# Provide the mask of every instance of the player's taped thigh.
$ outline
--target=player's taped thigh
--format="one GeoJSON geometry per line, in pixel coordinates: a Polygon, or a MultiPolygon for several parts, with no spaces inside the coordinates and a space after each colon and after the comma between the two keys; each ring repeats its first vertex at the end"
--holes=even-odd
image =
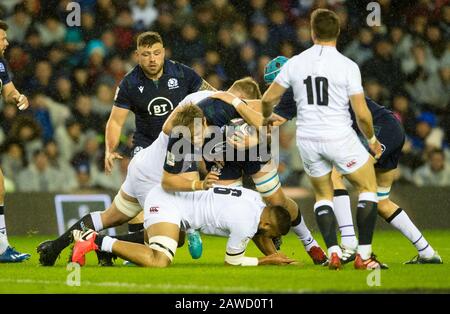
{"type": "Polygon", "coordinates": [[[113,201],[117,209],[122,213],[128,217],[133,218],[139,214],[142,210],[142,209],[139,203],[133,202],[125,199],[122,195],[120,191],[116,194],[116,195],[113,201]]]}
{"type": "Polygon", "coordinates": [[[167,236],[154,236],[148,239],[148,246],[152,249],[161,252],[167,256],[171,262],[172,262],[177,249],[178,243],[173,239],[167,236]]]}
{"type": "Polygon", "coordinates": [[[275,193],[281,186],[280,180],[276,169],[273,169],[264,175],[258,178],[253,178],[257,191],[264,197],[268,197],[275,193]]]}
{"type": "Polygon", "coordinates": [[[377,189],[377,197],[379,201],[389,199],[390,192],[391,188],[391,186],[387,187],[382,187],[378,186],[377,189]]]}

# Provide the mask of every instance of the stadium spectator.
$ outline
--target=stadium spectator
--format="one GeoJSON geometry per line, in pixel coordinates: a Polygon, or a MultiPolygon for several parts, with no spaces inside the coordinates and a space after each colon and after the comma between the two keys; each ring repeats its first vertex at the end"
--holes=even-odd
{"type": "Polygon", "coordinates": [[[290,23],[288,23],[285,13],[279,7],[275,7],[270,13],[269,17],[270,19],[270,23],[269,32],[272,43],[272,45],[277,46],[284,41],[291,41],[295,39],[295,30],[290,23]]]}
{"type": "Polygon", "coordinates": [[[91,99],[88,95],[84,94],[79,94],[76,100],[75,105],[72,111],[72,116],[76,121],[80,123],[82,130],[85,134],[88,131],[93,131],[97,133],[103,133],[106,120],[101,118],[97,113],[93,112],[91,99]]]}
{"type": "Polygon", "coordinates": [[[70,107],[74,106],[75,96],[72,90],[72,83],[70,79],[67,77],[62,75],[57,78],[55,83],[55,87],[52,93],[51,94],[52,99],[69,107],[70,107]]]}
{"type": "Polygon", "coordinates": [[[81,123],[77,121],[73,118],[70,118],[66,121],[65,126],[61,126],[56,129],[55,135],[55,139],[60,149],[61,157],[66,161],[70,161],[76,152],[80,151],[83,147],[86,139],[86,135],[82,131],[82,127],[81,123]]]}
{"type": "Polygon", "coordinates": [[[25,115],[21,114],[14,121],[11,127],[10,133],[8,135],[10,139],[19,140],[25,148],[27,160],[32,160],[33,152],[37,150],[42,148],[43,144],[41,133],[41,129],[39,125],[33,117],[29,115],[25,115]]]}
{"type": "Polygon", "coordinates": [[[92,104],[92,111],[102,117],[107,119],[112,108],[113,103],[114,99],[114,92],[113,87],[105,83],[101,83],[97,86],[95,95],[91,98],[92,104]]]}
{"type": "MultiPolygon", "coordinates": [[[[161,11],[155,24],[152,28],[156,33],[164,34],[164,39],[166,43],[167,47],[174,47],[175,44],[179,37],[179,32],[175,24],[175,20],[174,16],[170,10],[170,7],[164,7],[161,11]]],[[[130,47],[134,47],[134,42],[132,42],[130,47]]]]}
{"type": "Polygon", "coordinates": [[[203,43],[208,47],[213,47],[215,43],[216,39],[217,27],[217,21],[214,20],[214,12],[212,8],[207,4],[206,5],[202,5],[197,8],[196,13],[196,20],[197,24],[200,34],[200,38],[203,43]]]}
{"type": "Polygon", "coordinates": [[[413,179],[415,184],[420,187],[425,186],[450,186],[450,165],[445,159],[444,152],[440,149],[433,149],[429,154],[429,159],[427,163],[419,168],[414,172],[413,179]]]}
{"type": "Polygon", "coordinates": [[[390,39],[393,44],[393,55],[396,59],[401,60],[409,56],[413,43],[412,36],[405,31],[402,27],[398,26],[393,26],[390,31],[389,36],[390,39]]]}
{"type": "Polygon", "coordinates": [[[174,12],[174,20],[176,24],[177,28],[181,28],[184,24],[185,23],[192,23],[194,20],[193,13],[193,9],[190,0],[176,0],[174,4],[175,5],[174,12]]]}
{"type": "MultiPolygon", "coordinates": [[[[1,129],[0,142],[9,141],[20,134],[28,156],[45,141],[52,139],[60,142],[58,132],[71,114],[75,99],[81,94],[88,94],[91,99],[93,112],[104,117],[110,112],[113,102],[115,85],[136,65],[135,38],[142,27],[159,32],[166,43],[166,56],[192,67],[211,82],[213,86],[227,88],[234,80],[247,75],[253,76],[262,85],[261,68],[268,56],[283,55],[289,57],[311,46],[309,14],[313,8],[324,7],[334,9],[342,21],[339,49],[362,66],[366,93],[379,103],[390,105],[411,138],[405,145],[405,158],[401,159],[411,172],[425,161],[431,146],[447,148],[450,135],[449,88],[450,45],[449,38],[450,5],[444,1],[421,0],[407,5],[401,1],[380,1],[382,18],[380,27],[365,28],[367,11],[358,1],[324,0],[278,1],[256,0],[245,1],[227,0],[212,0],[207,3],[197,0],[176,0],[82,1],[81,27],[68,27],[65,23],[65,1],[1,0],[3,18],[11,25],[7,33],[11,44],[7,51],[7,59],[17,87],[34,96],[37,107],[26,114],[17,116],[17,109],[7,104],[0,104],[1,129]],[[442,130],[431,128],[421,114],[428,111],[434,113],[434,126],[441,125],[442,130]],[[421,138],[428,130],[441,145],[424,144],[430,135],[421,138]],[[22,126],[23,119],[30,122],[30,127],[22,126]],[[28,134],[33,134],[33,140],[29,141],[28,134]]],[[[130,115],[123,134],[130,134],[135,129],[130,115]]],[[[70,161],[77,150],[64,157],[70,161]]],[[[96,130],[103,135],[105,130],[96,130]]],[[[58,148],[65,154],[63,146],[58,148]]]]}
{"type": "Polygon", "coordinates": [[[37,30],[38,30],[42,39],[42,44],[45,46],[49,46],[54,43],[61,42],[65,37],[66,33],[66,29],[64,25],[59,21],[57,17],[53,15],[49,15],[49,16],[45,18],[43,23],[39,23],[37,26],[37,30]]]}
{"type": "Polygon", "coordinates": [[[66,191],[70,191],[75,190],[78,186],[76,179],[76,175],[74,170],[72,166],[60,156],[59,148],[58,148],[57,144],[54,140],[50,140],[44,145],[44,150],[47,156],[48,160],[50,166],[58,171],[58,178],[59,182],[64,182],[65,187],[66,191]]]}
{"type": "Polygon", "coordinates": [[[374,78],[387,89],[391,91],[397,91],[400,89],[402,80],[403,79],[399,61],[393,57],[393,47],[391,42],[386,39],[382,39],[375,44],[374,58],[367,61],[362,67],[362,76],[368,78],[374,78]]]}
{"type": "Polygon", "coordinates": [[[130,8],[132,13],[132,17],[135,24],[135,30],[141,31],[151,27],[157,18],[158,12],[154,6],[154,0],[133,0],[130,4],[130,8]]]}
{"type": "Polygon", "coordinates": [[[25,168],[27,164],[27,160],[24,147],[19,141],[15,140],[7,140],[3,145],[1,149],[2,155],[1,161],[2,169],[4,176],[14,180],[17,176],[17,174],[25,168]]]}
{"type": "Polygon", "coordinates": [[[27,13],[25,7],[22,3],[18,3],[14,8],[14,14],[10,18],[6,19],[6,21],[10,28],[8,32],[8,40],[11,42],[23,43],[25,39],[25,35],[28,29],[32,22],[30,17],[27,13]]]}
{"type": "Polygon", "coordinates": [[[351,42],[346,48],[343,53],[354,61],[360,66],[373,57],[373,50],[372,46],[373,42],[373,35],[372,31],[368,28],[361,28],[359,32],[358,37],[351,42]]]}
{"type": "Polygon", "coordinates": [[[17,176],[16,186],[19,191],[24,192],[39,192],[37,191],[45,192],[68,191],[64,181],[59,180],[60,177],[58,171],[49,165],[48,158],[44,150],[38,150],[33,153],[32,161],[29,166],[19,173],[17,176]]]}
{"type": "Polygon", "coordinates": [[[410,105],[410,101],[406,95],[401,93],[397,93],[399,94],[394,95],[392,102],[392,110],[397,119],[401,122],[404,128],[407,135],[413,135],[414,133],[416,121],[415,113],[414,112],[410,105]]]}
{"type": "Polygon", "coordinates": [[[121,10],[118,13],[113,30],[114,33],[120,40],[116,42],[116,47],[120,55],[124,56],[128,54],[133,48],[133,43],[134,45],[133,39],[134,35],[133,26],[133,19],[131,13],[131,11],[127,8],[121,10]]]}
{"type": "Polygon", "coordinates": [[[34,75],[29,81],[26,85],[26,91],[30,92],[38,90],[42,92],[47,95],[51,95],[53,91],[52,78],[53,70],[50,63],[46,60],[38,61],[35,67],[34,75]]]}
{"type": "Polygon", "coordinates": [[[197,27],[193,24],[184,24],[181,30],[181,37],[179,41],[174,45],[173,58],[183,63],[191,63],[194,59],[203,58],[205,54],[205,47],[204,43],[200,40],[199,35],[199,31],[197,27]]]}
{"type": "Polygon", "coordinates": [[[309,22],[307,19],[301,19],[297,21],[296,38],[297,49],[300,53],[301,52],[309,48],[313,45],[311,38],[311,32],[309,22]]]}
{"type": "Polygon", "coordinates": [[[24,50],[30,55],[31,59],[36,60],[41,60],[45,58],[46,56],[46,52],[42,44],[42,40],[40,34],[35,28],[31,27],[30,28],[26,34],[25,39],[25,41],[24,50]]]}
{"type": "Polygon", "coordinates": [[[242,45],[249,40],[249,31],[243,21],[237,20],[232,25],[232,36],[234,43],[238,45],[242,45]]]}
{"type": "Polygon", "coordinates": [[[98,24],[103,26],[106,27],[110,27],[113,25],[116,14],[116,10],[115,3],[111,0],[98,0],[96,1],[95,12],[96,20],[98,24]]]}

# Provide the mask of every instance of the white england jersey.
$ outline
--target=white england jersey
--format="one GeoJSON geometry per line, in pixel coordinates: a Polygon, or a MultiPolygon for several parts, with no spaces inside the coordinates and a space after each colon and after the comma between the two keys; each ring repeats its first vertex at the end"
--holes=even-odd
{"type": "Polygon", "coordinates": [[[282,68],[279,74],[274,81],[285,88],[292,87],[297,107],[297,138],[324,140],[343,138],[351,131],[352,122],[349,111],[349,96],[363,93],[360,71],[357,64],[337,51],[335,47],[315,45],[300,54],[291,58],[282,68]]]}
{"type": "Polygon", "coordinates": [[[202,233],[213,235],[225,236],[229,238],[227,244],[227,253],[234,254],[243,253],[249,241],[257,232],[261,214],[265,205],[259,193],[245,188],[237,187],[216,186],[205,191],[169,193],[163,190],[161,186],[155,186],[148,195],[145,204],[145,227],[160,222],[166,222],[180,224],[193,229],[200,229],[202,233]]]}
{"type": "Polygon", "coordinates": [[[178,106],[182,106],[189,103],[196,104],[205,99],[209,97],[216,92],[208,90],[203,90],[205,91],[199,91],[188,95],[180,102],[178,106]]]}
{"type": "MultiPolygon", "coordinates": [[[[129,165],[126,179],[121,188],[127,194],[137,199],[142,208],[144,206],[145,198],[149,190],[156,185],[160,184],[163,173],[163,168],[166,156],[167,147],[169,139],[168,135],[161,131],[157,139],[149,146],[141,150],[134,156],[129,165]]],[[[188,103],[197,103],[215,93],[211,91],[201,91],[187,95],[179,104],[180,107],[188,103]]]]}

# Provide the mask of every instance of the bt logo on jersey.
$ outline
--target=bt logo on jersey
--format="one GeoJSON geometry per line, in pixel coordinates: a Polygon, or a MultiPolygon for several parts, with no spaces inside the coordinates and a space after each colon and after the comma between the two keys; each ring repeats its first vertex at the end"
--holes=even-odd
{"type": "Polygon", "coordinates": [[[164,116],[171,112],[174,108],[172,102],[168,99],[164,97],[157,97],[153,99],[152,99],[149,104],[147,109],[148,109],[149,114],[152,116],[164,116]]]}
{"type": "Polygon", "coordinates": [[[149,212],[152,213],[158,213],[159,209],[159,207],[157,206],[152,206],[151,208],[150,206],[149,212]]]}

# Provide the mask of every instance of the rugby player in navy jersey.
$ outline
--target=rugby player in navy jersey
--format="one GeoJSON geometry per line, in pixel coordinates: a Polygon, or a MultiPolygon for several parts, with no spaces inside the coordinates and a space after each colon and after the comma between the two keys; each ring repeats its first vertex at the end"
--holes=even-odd
{"type": "MultiPolygon", "coordinates": [[[[405,133],[400,123],[390,111],[366,96],[366,102],[373,118],[375,135],[382,145],[383,153],[374,165],[377,180],[378,214],[411,241],[418,251],[418,255],[405,264],[441,264],[442,260],[438,253],[434,250],[403,209],[389,199],[390,190],[394,181],[395,173],[405,139],[405,133]]],[[[354,260],[358,243],[353,224],[349,195],[343,182],[342,175],[333,169],[332,177],[334,188],[334,210],[341,234],[341,245],[343,249],[342,263],[347,263],[354,260]]],[[[275,125],[280,125],[296,117],[297,111],[296,104],[291,90],[287,90],[280,102],[274,109],[275,125]]],[[[288,59],[284,57],[278,57],[267,63],[265,71],[265,81],[269,84],[273,81],[283,65],[288,59]]],[[[350,106],[350,112],[353,122],[353,128],[361,135],[356,123],[355,116],[350,106]]],[[[364,136],[359,136],[368,151],[369,149],[364,136]]]]}
{"type": "MultiPolygon", "coordinates": [[[[203,95],[203,99],[192,97],[192,101],[203,111],[208,126],[217,127],[214,135],[206,139],[202,149],[202,156],[205,160],[206,170],[210,173],[214,171],[215,159],[217,157],[224,162],[220,168],[220,173],[217,177],[218,184],[230,186],[241,186],[243,174],[250,176],[255,184],[257,190],[268,204],[281,206],[287,209],[292,219],[292,229],[296,234],[315,264],[324,264],[328,259],[307,227],[296,203],[285,195],[281,187],[276,167],[272,167],[270,152],[264,155],[259,154],[257,160],[251,160],[252,153],[248,151],[240,156],[235,149],[233,160],[227,160],[229,149],[233,149],[226,143],[227,127],[233,120],[241,117],[254,126],[261,126],[263,122],[262,115],[248,107],[239,97],[249,99],[258,99],[262,96],[256,83],[250,77],[238,81],[245,87],[241,91],[231,88],[227,93],[223,92],[210,95],[203,95]]],[[[199,180],[188,180],[183,178],[182,173],[198,171],[197,164],[193,154],[178,151],[174,146],[179,140],[178,136],[169,140],[162,181],[163,188],[170,191],[190,191],[204,188],[199,180]]],[[[276,246],[265,243],[265,248],[271,247],[265,254],[272,254],[276,252],[276,246]]],[[[194,151],[193,146],[189,150],[194,151]]],[[[189,96],[194,96],[199,92],[189,96]]]]}
{"type": "MultiPolygon", "coordinates": [[[[16,104],[19,110],[25,110],[29,105],[27,97],[19,92],[14,85],[9,76],[4,58],[4,53],[8,45],[7,35],[8,25],[4,22],[0,20],[0,92],[5,102],[16,104]]],[[[0,263],[7,263],[22,262],[30,258],[30,254],[22,253],[17,252],[14,248],[10,246],[7,238],[4,211],[4,199],[5,195],[4,178],[0,168],[0,263]]]]}
{"type": "MultiPolygon", "coordinates": [[[[142,211],[143,201],[147,193],[155,184],[159,184],[161,180],[164,159],[167,146],[166,139],[174,126],[187,125],[186,120],[180,112],[184,110],[187,104],[192,103],[192,97],[200,94],[210,96],[213,91],[200,91],[187,96],[169,116],[157,138],[150,146],[141,150],[132,160],[127,171],[127,176],[110,207],[104,211],[92,212],[83,217],[73,225],[63,234],[55,240],[48,240],[40,244],[37,249],[40,256],[39,261],[43,266],[53,266],[61,251],[72,243],[72,230],[91,229],[98,231],[125,223],[136,217],[142,211]]],[[[248,80],[240,80],[235,82],[229,91],[244,97],[251,97],[246,92],[246,86],[250,86],[250,93],[254,84],[247,84],[248,80]]],[[[139,243],[144,243],[144,229],[129,235],[120,235],[115,238],[125,241],[139,243]]],[[[99,263],[103,266],[113,266],[113,255],[105,253],[99,253],[99,263]]],[[[189,248],[191,254],[195,259],[201,256],[202,248],[200,243],[189,248]]],[[[231,110],[217,110],[216,118],[221,119],[227,119],[224,115],[231,110]]],[[[233,109],[232,115],[236,114],[236,110],[227,104],[225,109],[233,109]]],[[[213,115],[215,110],[210,111],[213,115]]]]}
{"type": "MultiPolygon", "coordinates": [[[[110,174],[115,159],[121,159],[120,154],[115,151],[119,143],[122,128],[130,110],[135,114],[135,124],[136,128],[133,140],[133,155],[140,150],[148,146],[157,138],[166,119],[180,101],[184,99],[187,95],[200,90],[215,90],[191,68],[175,61],[165,59],[165,49],[161,36],[155,32],[144,32],[137,37],[137,48],[136,52],[138,63],[123,79],[117,89],[113,106],[105,131],[105,172],[110,174]]],[[[135,232],[142,229],[143,218],[141,214],[134,220],[129,222],[129,232],[135,232]]]]}
{"type": "MultiPolygon", "coordinates": [[[[191,93],[202,90],[215,90],[188,66],[174,61],[165,59],[165,50],[161,36],[155,32],[144,32],[137,37],[137,47],[136,52],[138,63],[123,79],[117,88],[113,107],[106,126],[105,135],[105,172],[110,173],[113,167],[114,160],[123,158],[116,150],[119,144],[122,128],[130,111],[135,114],[135,124],[136,128],[133,140],[133,155],[142,149],[152,144],[161,132],[163,124],[181,100],[191,93]]],[[[63,236],[54,241],[46,241],[38,245],[37,251],[41,256],[41,263],[45,265],[53,265],[58,253],[70,244],[71,237],[63,236]]],[[[135,237],[127,240],[138,242],[143,241],[142,235],[143,225],[143,217],[142,213],[129,222],[129,233],[135,233],[135,237]]],[[[188,232],[188,245],[201,245],[198,232],[188,232]]],[[[111,263],[102,261],[99,255],[101,265],[105,262],[108,266],[111,263]]],[[[132,202],[136,200],[126,199],[132,202]]]]}

